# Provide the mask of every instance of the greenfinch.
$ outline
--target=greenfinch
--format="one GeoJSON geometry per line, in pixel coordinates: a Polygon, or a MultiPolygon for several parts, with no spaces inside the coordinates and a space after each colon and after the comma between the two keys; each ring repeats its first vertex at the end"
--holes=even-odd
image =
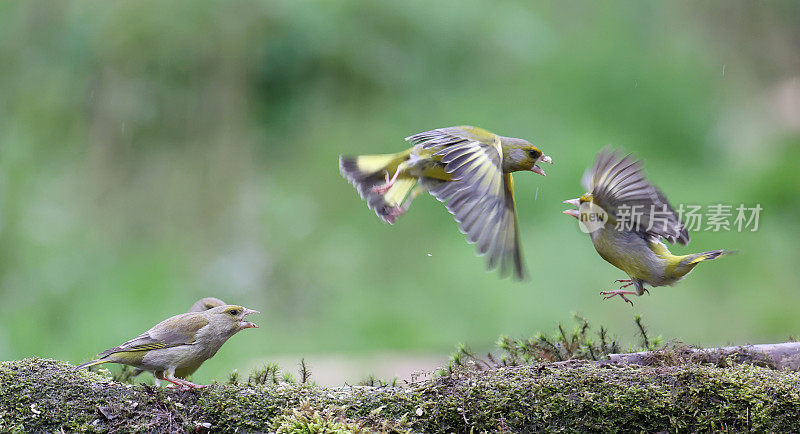
{"type": "Polygon", "coordinates": [[[218,298],[211,297],[207,297],[199,300],[192,305],[188,311],[189,312],[200,312],[211,309],[217,307],[226,305],[226,303],[218,298]]]}
{"type": "Polygon", "coordinates": [[[119,363],[150,372],[158,379],[169,381],[179,387],[193,388],[204,387],[184,379],[199,368],[204,361],[214,356],[223,344],[236,333],[247,328],[258,328],[256,324],[244,320],[246,316],[260,312],[235,305],[224,305],[200,312],[189,312],[168,318],[137,337],[118,346],[99,353],[100,358],[77,366],[76,369],[107,363],[119,363]]]}
{"type": "Polygon", "coordinates": [[[545,175],[538,162],[552,163],[552,159],[526,140],[500,136],[481,128],[470,126],[457,126],[426,131],[405,138],[413,146],[395,154],[363,155],[354,157],[340,156],[339,163],[341,174],[354,186],[370,208],[382,219],[391,224],[407,211],[413,199],[427,190],[454,215],[469,244],[477,244],[478,255],[487,255],[488,269],[499,268],[502,277],[512,269],[515,277],[520,280],[527,275],[521,253],[512,172],[527,171],[545,175]]]}
{"type": "MultiPolygon", "coordinates": [[[[223,306],[227,304],[221,300],[217,298],[211,297],[207,297],[199,300],[193,304],[187,312],[200,312],[211,309],[215,307],[223,306]]],[[[135,367],[132,374],[134,377],[139,375],[144,371],[135,367]]],[[[156,378],[156,383],[157,385],[161,382],[156,378]]]]}
{"type": "Polygon", "coordinates": [[[724,250],[715,250],[685,255],[673,255],[661,240],[686,245],[690,239],[688,232],[675,211],[663,193],[645,178],[642,162],[636,160],[630,155],[622,156],[619,152],[603,149],[598,153],[593,167],[584,173],[583,186],[587,192],[578,198],[563,201],[577,207],[562,212],[579,220],[584,231],[589,233],[595,249],[603,259],[625,272],[631,278],[616,280],[623,284],[618,290],[602,291],[605,300],[618,295],[627,302],[633,304],[626,296],[630,294],[640,296],[646,291],[644,284],[655,287],[675,284],[702,262],[715,259],[732,252],[724,250]],[[635,291],[622,289],[634,285],[635,291]]]}

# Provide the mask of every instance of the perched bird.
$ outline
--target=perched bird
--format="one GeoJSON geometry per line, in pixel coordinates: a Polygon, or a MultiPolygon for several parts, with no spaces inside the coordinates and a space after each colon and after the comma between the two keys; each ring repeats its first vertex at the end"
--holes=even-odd
{"type": "Polygon", "coordinates": [[[190,388],[202,387],[184,379],[197,370],[204,361],[214,356],[221,346],[234,334],[247,328],[258,328],[256,324],[244,320],[246,316],[260,312],[235,305],[224,305],[200,312],[189,312],[171,317],[161,322],[132,340],[98,354],[98,359],[79,365],[75,369],[106,363],[120,363],[151,372],[158,379],[164,379],[178,386],[190,388]]]}
{"type": "Polygon", "coordinates": [[[523,139],[499,136],[489,131],[473,126],[459,126],[431,130],[413,135],[404,139],[413,146],[396,154],[366,155],[351,157],[340,156],[339,162],[341,174],[356,187],[361,196],[378,216],[390,224],[407,211],[412,200],[420,194],[428,191],[446,206],[454,216],[469,243],[477,243],[478,255],[486,254],[489,270],[499,266],[501,275],[506,275],[512,267],[516,278],[521,279],[526,275],[520,248],[512,173],[516,171],[531,171],[544,176],[545,172],[536,164],[541,162],[552,163],[551,158],[545,155],[535,146],[523,139]]]}
{"type": "MultiPolygon", "coordinates": [[[[217,298],[211,297],[207,297],[199,300],[192,305],[188,311],[189,312],[200,312],[211,309],[215,307],[223,306],[227,304],[221,300],[217,298]]],[[[144,371],[138,368],[134,368],[132,374],[133,377],[140,375],[144,371]]],[[[160,385],[160,380],[156,377],[156,385],[160,385]]]]}
{"type": "Polygon", "coordinates": [[[217,298],[211,297],[207,297],[199,300],[192,305],[188,311],[189,312],[200,312],[211,309],[215,307],[223,306],[227,304],[221,300],[217,298]]]}
{"type": "Polygon", "coordinates": [[[630,155],[623,156],[616,151],[604,149],[598,153],[593,167],[584,173],[583,186],[587,192],[578,198],[563,201],[578,208],[562,211],[578,219],[583,230],[589,233],[595,248],[603,259],[625,272],[631,279],[616,280],[624,284],[617,290],[601,292],[607,299],[618,295],[627,302],[633,304],[625,295],[633,293],[640,297],[646,290],[644,284],[655,287],[675,284],[701,262],[714,259],[733,252],[722,250],[715,250],[685,255],[673,255],[662,241],[675,242],[685,245],[689,242],[689,234],[665,196],[658,188],[645,179],[642,161],[637,161],[630,155]],[[634,285],[635,291],[622,289],[634,285]]]}

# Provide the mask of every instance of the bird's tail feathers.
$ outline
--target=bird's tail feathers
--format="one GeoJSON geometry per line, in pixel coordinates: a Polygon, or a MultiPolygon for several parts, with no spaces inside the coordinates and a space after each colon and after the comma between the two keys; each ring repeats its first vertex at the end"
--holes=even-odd
{"type": "Polygon", "coordinates": [[[716,250],[708,251],[696,254],[696,257],[690,261],[690,264],[695,264],[704,261],[709,260],[713,260],[718,258],[724,256],[737,253],[736,251],[725,250],[719,249],[721,250],[716,250]]]}
{"type": "Polygon", "coordinates": [[[369,208],[375,211],[378,216],[388,223],[392,223],[402,212],[400,206],[417,181],[414,177],[399,177],[389,189],[383,193],[373,190],[385,184],[387,176],[392,177],[400,165],[407,159],[409,151],[404,151],[396,154],[366,155],[351,157],[340,156],[339,163],[341,175],[356,187],[360,195],[367,203],[369,208]]]}
{"type": "Polygon", "coordinates": [[[109,360],[97,359],[82,364],[75,367],[74,370],[76,370],[100,364],[112,362],[109,360]]]}

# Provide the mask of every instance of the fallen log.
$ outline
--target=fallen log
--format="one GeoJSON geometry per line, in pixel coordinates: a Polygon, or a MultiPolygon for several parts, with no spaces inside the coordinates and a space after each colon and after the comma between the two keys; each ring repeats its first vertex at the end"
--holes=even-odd
{"type": "MultiPolygon", "coordinates": [[[[36,358],[0,363],[0,431],[48,432],[59,431],[245,431],[294,432],[298,430],[340,432],[371,431],[464,432],[503,431],[519,432],[542,431],[701,431],[722,430],[797,431],[800,418],[800,373],[745,363],[735,365],[729,357],[724,368],[716,364],[691,362],[669,365],[665,354],[658,363],[645,366],[624,363],[576,361],[568,365],[547,363],[483,370],[459,369],[450,375],[399,387],[359,387],[327,388],[308,385],[231,384],[186,391],[118,383],[105,376],[83,370],[75,371],[70,363],[36,358]]],[[[638,354],[627,360],[642,360],[638,354]]]]}
{"type": "Polygon", "coordinates": [[[599,363],[606,363],[648,365],[660,364],[665,361],[675,364],[677,360],[684,363],[710,363],[721,365],[728,363],[746,363],[781,370],[800,371],[800,342],[789,342],[785,343],[734,346],[715,348],[696,348],[680,345],[661,350],[615,354],[609,354],[607,359],[599,363]]]}

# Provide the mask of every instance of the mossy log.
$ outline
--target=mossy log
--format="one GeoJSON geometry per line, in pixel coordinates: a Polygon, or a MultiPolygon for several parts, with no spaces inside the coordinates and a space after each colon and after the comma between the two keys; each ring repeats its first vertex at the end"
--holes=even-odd
{"type": "Polygon", "coordinates": [[[0,363],[0,431],[204,431],[350,432],[359,431],[473,432],[493,431],[674,431],[721,430],[794,431],[800,428],[800,373],[746,364],[718,365],[693,363],[670,366],[619,365],[578,362],[567,364],[541,364],[485,370],[461,369],[450,375],[400,387],[362,387],[326,388],[308,385],[213,385],[205,389],[188,391],[116,383],[97,373],[73,370],[73,366],[61,361],[34,358],[0,363]]]}

